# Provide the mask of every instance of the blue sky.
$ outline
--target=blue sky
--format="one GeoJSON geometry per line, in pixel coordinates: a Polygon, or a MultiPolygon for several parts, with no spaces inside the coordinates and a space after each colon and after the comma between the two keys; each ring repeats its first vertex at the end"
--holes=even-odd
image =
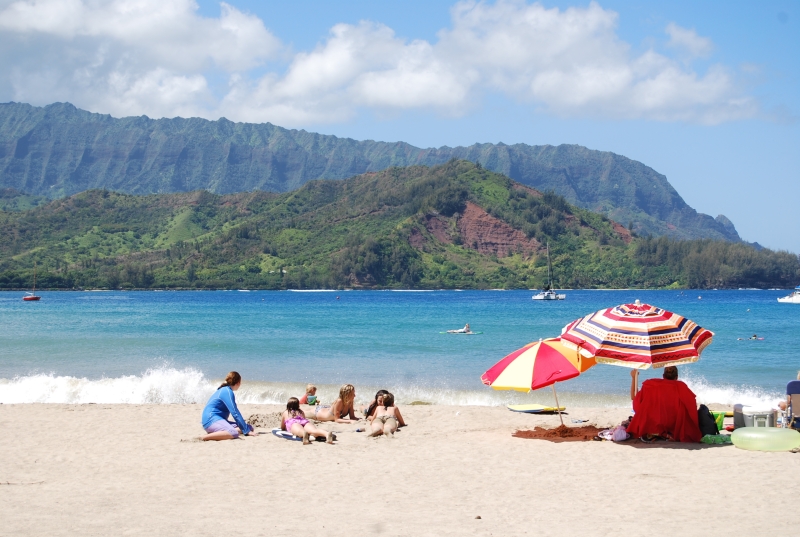
{"type": "Polygon", "coordinates": [[[353,138],[408,142],[423,147],[491,142],[539,144],[575,144],[622,154],[662,172],[690,205],[703,213],[728,215],[743,238],[773,248],[800,252],[800,106],[800,3],[795,1],[759,2],[495,2],[240,1],[144,0],[0,0],[0,101],[18,101],[41,105],[65,100],[85,109],[120,116],[144,114],[153,117],[194,116],[260,122],[353,138]]]}

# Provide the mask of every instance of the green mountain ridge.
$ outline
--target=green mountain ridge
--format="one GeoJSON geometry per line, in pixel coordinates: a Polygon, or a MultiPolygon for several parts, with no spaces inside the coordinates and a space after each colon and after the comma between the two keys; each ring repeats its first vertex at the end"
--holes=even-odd
{"type": "Polygon", "coordinates": [[[663,175],[641,163],[613,153],[591,150],[578,145],[540,146],[493,144],[422,149],[402,142],[361,141],[282,128],[269,124],[234,123],[223,118],[215,122],[197,118],[150,119],[145,116],[118,119],[81,110],[66,102],[39,107],[18,103],[0,103],[0,187],[54,199],[92,189],[105,189],[137,195],[204,190],[220,194],[259,190],[286,193],[316,179],[344,179],[363,173],[414,165],[436,166],[453,158],[469,160],[541,191],[553,191],[574,205],[604,214],[642,234],[686,239],[705,238],[735,241],[741,240],[730,220],[720,214],[716,219],[690,208],[663,175]]]}
{"type": "Polygon", "coordinates": [[[434,167],[417,166],[366,173],[346,180],[312,181],[289,193],[251,192],[222,195],[202,191],[140,196],[95,189],[22,211],[0,211],[0,289],[30,288],[33,265],[38,266],[38,288],[250,288],[259,289],[348,288],[542,288],[548,281],[544,247],[549,243],[556,286],[577,288],[664,287],[789,287],[800,277],[800,262],[795,254],[754,249],[746,244],[704,239],[688,241],[635,236],[625,227],[597,213],[571,205],[555,192],[542,193],[467,161],[452,160],[434,167]]]}

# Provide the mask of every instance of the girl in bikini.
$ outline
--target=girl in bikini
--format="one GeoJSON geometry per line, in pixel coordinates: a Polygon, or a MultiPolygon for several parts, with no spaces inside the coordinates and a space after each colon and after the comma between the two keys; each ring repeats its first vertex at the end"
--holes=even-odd
{"type": "Polygon", "coordinates": [[[394,397],[392,393],[383,394],[381,404],[376,408],[374,416],[371,418],[372,422],[372,430],[370,436],[379,436],[382,434],[388,437],[394,434],[398,427],[406,425],[398,408],[394,406],[394,397]]]}
{"type": "Polygon", "coordinates": [[[337,423],[351,423],[357,421],[354,408],[355,392],[354,386],[350,384],[346,384],[340,388],[339,397],[330,407],[316,406],[313,419],[320,421],[333,421],[337,423]]]}
{"type": "Polygon", "coordinates": [[[281,417],[281,429],[291,433],[295,436],[302,436],[304,445],[310,444],[309,437],[314,436],[315,438],[324,437],[327,443],[332,444],[336,437],[334,433],[321,430],[314,425],[306,418],[304,413],[300,408],[298,399],[293,397],[288,400],[286,408],[281,417]]]}

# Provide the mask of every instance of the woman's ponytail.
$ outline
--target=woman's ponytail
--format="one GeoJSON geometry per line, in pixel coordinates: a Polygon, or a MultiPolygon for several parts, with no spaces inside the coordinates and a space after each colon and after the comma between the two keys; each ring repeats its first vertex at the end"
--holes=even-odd
{"type": "Polygon", "coordinates": [[[241,382],[241,375],[235,371],[230,371],[226,377],[224,383],[220,385],[218,389],[225,387],[233,387],[241,382]]]}

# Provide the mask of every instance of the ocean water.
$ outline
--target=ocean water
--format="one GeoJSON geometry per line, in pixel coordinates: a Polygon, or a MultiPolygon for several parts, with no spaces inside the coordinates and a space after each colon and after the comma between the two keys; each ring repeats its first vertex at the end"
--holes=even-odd
{"type": "MultiPolygon", "coordinates": [[[[341,383],[354,383],[359,401],[366,401],[380,388],[390,389],[402,404],[417,401],[444,404],[495,405],[526,402],[553,403],[551,388],[529,393],[495,391],[481,384],[480,375],[505,355],[532,341],[558,335],[565,324],[592,311],[638,299],[678,313],[715,332],[714,340],[697,363],[680,367],[681,376],[705,403],[766,405],[783,398],[785,386],[800,371],[800,306],[776,302],[788,290],[664,291],[618,290],[613,291],[567,291],[567,300],[556,302],[532,302],[530,291],[444,291],[422,292],[374,291],[281,292],[266,291],[102,292],[44,292],[39,303],[23,303],[21,293],[0,292],[0,403],[48,402],[59,403],[173,403],[204,402],[229,370],[238,370],[245,380],[237,396],[239,402],[284,403],[289,396],[300,396],[307,382],[317,384],[322,402],[333,400],[341,383]],[[441,334],[468,322],[481,335],[467,336],[441,334]],[[764,340],[738,340],[756,334],[764,340]]],[[[578,378],[557,385],[560,403],[572,406],[629,406],[630,369],[599,364],[578,378]]],[[[661,370],[648,370],[639,375],[643,379],[660,376],[661,370]]]]}

